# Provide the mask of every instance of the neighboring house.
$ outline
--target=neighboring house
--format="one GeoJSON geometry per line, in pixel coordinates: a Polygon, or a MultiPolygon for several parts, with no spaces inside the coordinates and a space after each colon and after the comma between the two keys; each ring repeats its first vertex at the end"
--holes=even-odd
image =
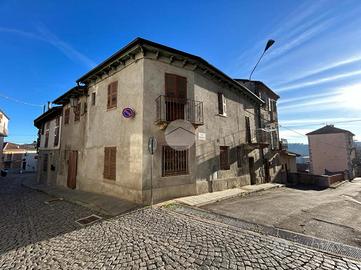
{"type": "Polygon", "coordinates": [[[262,136],[265,136],[264,140],[266,143],[260,152],[260,158],[263,168],[260,172],[264,175],[266,182],[274,181],[279,175],[281,167],[281,162],[279,154],[280,150],[283,150],[279,141],[279,136],[277,106],[277,101],[280,97],[261,81],[251,81],[244,79],[235,79],[235,80],[249,89],[264,101],[264,102],[260,109],[260,115],[257,120],[258,121],[257,126],[260,128],[262,136]]]}
{"type": "MultiPolygon", "coordinates": [[[[9,119],[4,112],[0,110],[0,150],[0,160],[4,159],[3,158],[3,154],[2,150],[4,146],[4,138],[8,136],[8,123],[9,119]]],[[[1,166],[3,166],[3,163],[1,163],[1,166]]]]}
{"type": "Polygon", "coordinates": [[[337,128],[332,125],[328,125],[307,134],[309,143],[310,161],[310,172],[316,175],[320,175],[336,173],[347,171],[350,178],[354,178],[354,171],[355,149],[353,139],[354,134],[347,130],[337,128]]]}
{"type": "Polygon", "coordinates": [[[62,111],[62,107],[54,107],[50,109],[34,120],[34,125],[39,129],[38,136],[38,149],[39,159],[38,166],[37,179],[38,183],[43,184],[51,185],[56,184],[58,170],[59,164],[59,159],[60,139],[61,133],[62,111]]]}
{"type": "Polygon", "coordinates": [[[61,185],[88,191],[104,193],[141,203],[150,202],[151,186],[151,155],[148,151],[148,140],[151,136],[156,138],[158,145],[154,154],[153,181],[154,201],[227,189],[244,185],[263,183],[274,180],[281,165],[277,157],[278,139],[276,104],[277,95],[260,82],[255,82],[255,87],[272,99],[261,98],[241,83],[232,79],[200,57],[196,56],[143,39],[138,38],[77,80],[78,85],[52,102],[63,107],[60,142],[59,165],[56,182],[61,185]],[[173,120],[184,119],[194,127],[195,141],[188,149],[175,149],[169,146],[165,138],[166,128],[173,120]],[[261,120],[260,110],[265,115],[266,121],[261,120]]]}
{"type": "Polygon", "coordinates": [[[281,162],[283,171],[284,171],[287,173],[297,173],[297,167],[296,158],[300,156],[299,154],[295,153],[285,150],[281,150],[280,153],[281,162]]]}
{"type": "Polygon", "coordinates": [[[3,168],[9,170],[7,171],[15,173],[30,172],[35,172],[37,168],[37,156],[36,145],[35,143],[31,144],[17,144],[9,142],[5,142],[3,149],[3,158],[2,162],[3,164],[3,168]]]}

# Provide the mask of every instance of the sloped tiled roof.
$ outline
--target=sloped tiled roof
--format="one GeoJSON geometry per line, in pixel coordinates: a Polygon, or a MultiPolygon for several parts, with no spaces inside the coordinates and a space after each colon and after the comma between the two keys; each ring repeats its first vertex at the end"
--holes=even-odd
{"type": "Polygon", "coordinates": [[[342,129],[334,127],[333,125],[327,125],[321,128],[306,134],[307,135],[327,134],[347,133],[348,133],[354,136],[355,135],[351,132],[347,130],[342,129]]]}

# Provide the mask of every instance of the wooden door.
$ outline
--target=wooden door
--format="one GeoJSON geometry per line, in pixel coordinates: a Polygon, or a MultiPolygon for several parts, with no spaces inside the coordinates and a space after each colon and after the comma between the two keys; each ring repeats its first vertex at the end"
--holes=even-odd
{"type": "Polygon", "coordinates": [[[268,160],[265,160],[264,168],[265,172],[265,182],[270,182],[270,165],[268,160]]]}
{"type": "Polygon", "coordinates": [[[173,121],[179,119],[184,119],[185,111],[185,107],[187,96],[187,78],[172,74],[165,74],[165,91],[166,113],[166,117],[167,121],[173,121]]]}
{"type": "Polygon", "coordinates": [[[76,188],[76,184],[77,168],[77,162],[78,152],[76,151],[69,151],[68,162],[68,170],[67,185],[69,188],[74,189],[76,188]]]}
{"type": "Polygon", "coordinates": [[[255,158],[251,157],[249,159],[249,172],[251,180],[251,185],[257,184],[256,183],[256,177],[254,167],[254,159],[255,158]]]}

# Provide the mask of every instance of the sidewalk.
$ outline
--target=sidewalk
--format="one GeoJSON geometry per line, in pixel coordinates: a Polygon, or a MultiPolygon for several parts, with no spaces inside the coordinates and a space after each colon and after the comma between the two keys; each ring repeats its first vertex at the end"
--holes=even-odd
{"type": "Polygon", "coordinates": [[[201,206],[209,204],[228,199],[240,196],[243,196],[258,192],[275,188],[283,187],[283,184],[271,183],[264,183],[266,184],[252,185],[242,186],[241,188],[237,188],[220,191],[211,193],[207,193],[199,195],[186,197],[175,199],[176,202],[182,203],[191,206],[201,206]]]}
{"type": "Polygon", "coordinates": [[[58,186],[49,186],[37,184],[34,177],[29,177],[22,180],[22,185],[29,188],[46,193],[47,194],[56,198],[63,199],[83,206],[98,212],[104,215],[109,217],[116,216],[140,207],[140,205],[124,200],[115,197],[99,194],[77,190],[72,190],[64,187],[58,186]]]}

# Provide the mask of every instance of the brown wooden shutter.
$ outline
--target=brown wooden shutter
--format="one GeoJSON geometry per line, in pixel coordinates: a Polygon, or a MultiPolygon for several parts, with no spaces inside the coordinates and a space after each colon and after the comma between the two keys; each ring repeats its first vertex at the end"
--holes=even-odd
{"type": "Polygon", "coordinates": [[[167,72],[165,75],[165,96],[170,97],[177,97],[177,76],[173,74],[168,74],[167,72]]]}
{"type": "Polygon", "coordinates": [[[118,81],[115,81],[108,85],[108,92],[107,107],[108,109],[112,108],[116,108],[117,106],[117,95],[118,85],[118,81]]]}
{"type": "Polygon", "coordinates": [[[108,86],[107,101],[107,107],[108,109],[111,108],[111,99],[112,87],[110,83],[108,86]]]}
{"type": "Polygon", "coordinates": [[[230,169],[229,158],[229,147],[227,146],[220,146],[220,169],[223,170],[228,170],[230,169]]]}
{"type": "Polygon", "coordinates": [[[222,93],[218,93],[218,113],[222,115],[224,114],[224,110],[222,109],[224,109],[223,102],[223,95],[222,93]]]}
{"type": "Polygon", "coordinates": [[[116,180],[116,147],[105,147],[104,150],[104,170],[103,174],[104,178],[111,180],[116,180]]]}
{"type": "Polygon", "coordinates": [[[185,77],[177,76],[177,97],[182,99],[186,99],[187,97],[187,79],[185,77]]]}
{"type": "Polygon", "coordinates": [[[64,124],[68,124],[69,122],[70,110],[68,107],[66,110],[65,108],[64,115],[64,124]]]}
{"type": "Polygon", "coordinates": [[[109,162],[109,179],[114,180],[116,180],[116,147],[112,147],[111,149],[110,147],[109,162]]]}

